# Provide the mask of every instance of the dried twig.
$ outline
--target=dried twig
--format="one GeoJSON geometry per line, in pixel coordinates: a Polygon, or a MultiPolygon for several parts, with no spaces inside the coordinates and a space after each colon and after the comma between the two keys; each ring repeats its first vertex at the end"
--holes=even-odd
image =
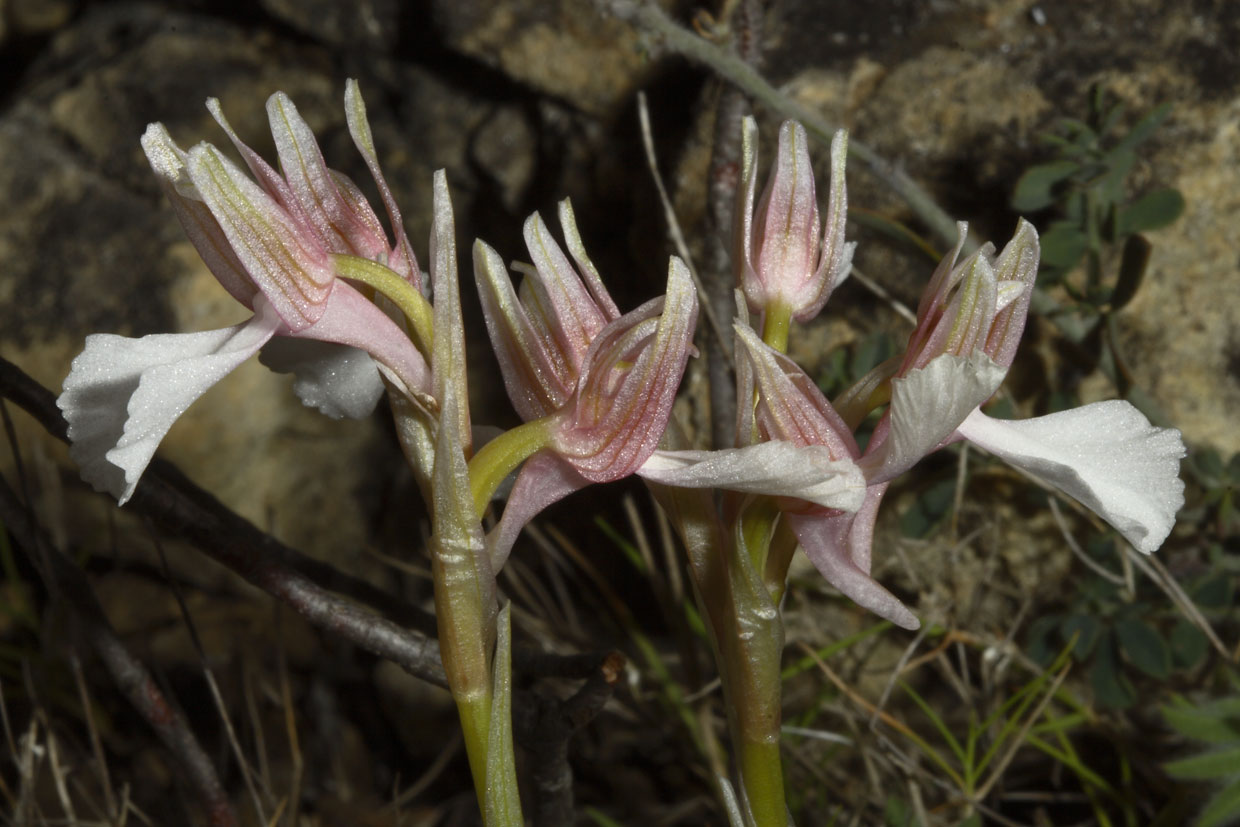
{"type": "Polygon", "coordinates": [[[568,745],[572,736],[594,719],[611,697],[614,686],[623,672],[625,660],[619,652],[611,652],[604,657],[593,673],[575,694],[562,702],[534,696],[536,703],[524,703],[514,709],[514,728],[520,742],[532,755],[531,775],[535,786],[534,824],[540,827],[558,827],[575,824],[572,771],[568,759],[568,745]]]}

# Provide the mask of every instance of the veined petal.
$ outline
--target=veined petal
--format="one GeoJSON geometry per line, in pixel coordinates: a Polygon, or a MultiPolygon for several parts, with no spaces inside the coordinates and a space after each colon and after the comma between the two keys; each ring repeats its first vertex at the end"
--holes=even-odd
{"type": "Polygon", "coordinates": [[[745,283],[745,291],[753,303],[753,296],[761,297],[754,309],[760,309],[777,300],[797,311],[803,310],[798,304],[807,281],[816,273],[819,259],[819,229],[814,176],[804,128],[796,122],[786,121],[781,126],[776,157],[754,219],[754,244],[755,268],[759,284],[745,283]]]}
{"type": "Polygon", "coordinates": [[[604,286],[599,272],[587,254],[575,221],[575,217],[570,200],[566,198],[558,204],[558,216],[568,249],[575,262],[585,284],[599,309],[608,323],[620,317],[620,312],[604,286]]]}
{"type": "Polygon", "coordinates": [[[589,485],[590,481],[581,476],[566,462],[547,451],[541,451],[525,461],[518,474],[500,521],[488,534],[486,540],[493,570],[498,571],[502,568],[522,528],[542,510],[576,491],[589,485]]]}
{"type": "Polygon", "coordinates": [[[552,341],[560,357],[564,359],[574,375],[578,374],[591,343],[608,321],[587,290],[581,278],[552,236],[538,213],[533,213],[524,224],[524,238],[536,272],[527,274],[522,286],[522,297],[530,317],[552,341]]]}
{"type": "Polygon", "coordinates": [[[615,480],[634,473],[652,453],[664,433],[692,345],[698,309],[696,292],[685,264],[674,256],[670,261],[667,291],[663,299],[656,299],[606,326],[591,346],[571,408],[553,439],[553,445],[584,477],[596,482],[615,480]]]}
{"type": "Polygon", "coordinates": [[[258,290],[231,246],[223,230],[191,180],[186,166],[188,155],[178,147],[161,123],[149,124],[142,137],[141,143],[151,166],[189,239],[211,272],[225,289],[242,304],[252,308],[253,299],[258,290]]]}
{"type": "Polygon", "coordinates": [[[345,100],[346,120],[350,134],[356,147],[363,158],[378,189],[386,209],[395,239],[395,246],[387,264],[421,291],[421,274],[412,248],[406,234],[400,210],[381,171],[364,103],[356,79],[348,79],[346,83],[345,100]]]}
{"type": "Polygon", "coordinates": [[[961,436],[1051,486],[1069,494],[1107,521],[1141,552],[1152,553],[1163,543],[1173,526],[1176,512],[1184,505],[1183,483],[1179,478],[1179,463],[1186,453],[1179,431],[1155,427],[1134,407],[1125,401],[1111,400],[1024,421],[995,420],[975,410],[958,429],[961,436]]]}
{"type": "Polygon", "coordinates": [[[798,444],[826,446],[836,458],[858,457],[859,451],[847,427],[811,378],[792,360],[763,343],[754,331],[745,324],[736,324],[735,331],[739,344],[738,355],[744,357],[752,367],[754,380],[758,393],[756,416],[760,426],[770,439],[787,440],[798,444]]]}
{"type": "Polygon", "coordinates": [[[1036,228],[1022,218],[1013,237],[1004,248],[995,265],[995,273],[1002,292],[1005,285],[1020,285],[1019,293],[1012,286],[1006,289],[1017,294],[1015,299],[1009,301],[999,309],[993,321],[984,346],[987,353],[1001,366],[1010,366],[1012,362],[1024,328],[1040,261],[1040,243],[1036,228]]]}
{"type": "Polygon", "coordinates": [[[740,448],[711,451],[655,451],[636,472],[643,478],[666,485],[691,488],[721,488],[744,492],[802,499],[823,507],[845,511],[855,511],[862,506],[867,484],[858,467],[849,459],[833,459],[830,450],[820,445],[800,445],[777,440],[740,448]]]}
{"type": "Polygon", "coordinates": [[[293,390],[303,403],[336,420],[345,417],[359,419],[371,414],[382,395],[384,386],[374,360],[361,348],[320,341],[275,337],[260,352],[260,361],[271,370],[295,375],[293,390]]]}
{"type": "Polygon", "coordinates": [[[251,278],[287,325],[294,331],[304,329],[320,317],[334,277],[327,251],[286,213],[276,201],[210,144],[199,144],[188,153],[187,169],[192,180],[226,236],[231,247],[251,278]]]}
{"type": "Polygon", "coordinates": [[[178,417],[209,388],[261,348],[283,326],[280,318],[264,300],[257,298],[255,316],[243,324],[219,330],[184,334],[159,334],[133,339],[107,334],[88,335],[85,349],[74,361],[57,402],[67,421],[71,455],[82,470],[82,477],[97,490],[113,494],[122,505],[129,499],[158,445],[178,417]]]}
{"type": "MultiPolygon", "coordinates": [[[[868,574],[868,565],[863,569],[850,553],[848,537],[852,527],[852,521],[841,519],[840,515],[802,515],[788,514],[787,518],[807,556],[828,582],[859,605],[905,629],[917,630],[921,623],[906,606],[868,574]]],[[[864,515],[857,514],[855,519],[862,520],[864,515]]]]}
{"type": "Polygon", "coordinates": [[[801,298],[796,305],[799,309],[796,314],[798,321],[805,322],[817,315],[836,287],[846,279],[850,272],[852,260],[856,247],[856,242],[845,243],[845,232],[847,213],[846,166],[848,133],[841,129],[836,132],[832,139],[831,152],[830,194],[823,228],[821,257],[817,271],[807,284],[801,298]]]}
{"type": "Polygon", "coordinates": [[[282,171],[293,195],[322,244],[331,252],[357,255],[373,260],[386,260],[389,250],[386,238],[375,233],[375,228],[381,226],[367,202],[352,204],[342,195],[331,172],[326,165],[312,130],[301,117],[290,98],[278,91],[267,100],[267,112],[282,171]],[[358,214],[358,208],[370,215],[358,214]]]}
{"type": "Polygon", "coordinates": [[[981,352],[966,357],[947,354],[936,357],[924,368],[912,370],[905,377],[892,379],[892,400],[887,416],[889,432],[879,445],[877,432],[860,464],[871,484],[888,481],[901,474],[950,438],[963,421],[998,389],[1007,370],[981,352]]]}
{"type": "Polygon", "coordinates": [[[488,334],[500,365],[509,399],[524,422],[537,419],[559,410],[570,399],[577,377],[566,373],[563,365],[552,359],[542,339],[535,331],[513,288],[502,259],[495,250],[480,240],[476,240],[473,251],[475,276],[488,334]]]}
{"type": "Polygon", "coordinates": [[[210,97],[205,104],[214,119],[227,136],[261,187],[284,209],[293,217],[294,221],[305,228],[310,229],[300,205],[282,176],[256,152],[241,140],[226,118],[218,99],[210,97]]]}

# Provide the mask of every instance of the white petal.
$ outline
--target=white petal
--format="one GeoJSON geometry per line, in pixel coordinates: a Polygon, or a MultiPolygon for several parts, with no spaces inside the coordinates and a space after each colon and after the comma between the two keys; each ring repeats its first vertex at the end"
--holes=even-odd
{"type": "Polygon", "coordinates": [[[280,338],[272,339],[262,350],[259,360],[267,367],[278,372],[295,374],[293,390],[304,404],[336,420],[345,417],[360,419],[370,414],[383,394],[384,386],[375,362],[364,350],[350,346],[304,339],[280,338]]]}
{"type": "Polygon", "coordinates": [[[907,470],[951,436],[968,415],[995,393],[1007,371],[981,352],[966,357],[944,354],[936,357],[923,368],[910,371],[905,377],[892,380],[892,400],[889,412],[890,431],[888,437],[860,462],[870,483],[889,481],[907,470]]]}
{"type": "Polygon", "coordinates": [[[777,496],[795,497],[829,508],[854,511],[861,507],[867,483],[855,463],[849,460],[833,460],[828,448],[818,445],[800,446],[788,441],[770,441],[742,448],[708,451],[656,451],[636,472],[644,478],[661,484],[691,488],[718,488],[777,496]]]}
{"type": "Polygon", "coordinates": [[[1179,431],[1155,427],[1134,407],[1125,401],[1111,400],[1024,421],[995,420],[975,411],[958,430],[961,436],[1080,501],[1108,522],[1141,552],[1152,553],[1164,542],[1174,523],[1175,514],[1184,502],[1184,484],[1179,478],[1179,461],[1186,453],[1179,431]]]}
{"type": "Polygon", "coordinates": [[[142,473],[170,426],[198,397],[267,342],[281,325],[280,319],[262,299],[256,300],[258,313],[246,323],[219,330],[185,334],[159,334],[133,339],[108,334],[89,335],[85,349],[74,361],[57,403],[69,424],[70,454],[82,469],[82,477],[97,490],[109,492],[122,504],[130,498],[142,473]]]}

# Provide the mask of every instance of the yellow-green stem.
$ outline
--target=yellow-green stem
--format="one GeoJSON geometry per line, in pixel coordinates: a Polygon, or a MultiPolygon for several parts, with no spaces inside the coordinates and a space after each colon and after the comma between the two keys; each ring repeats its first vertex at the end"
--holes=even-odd
{"type": "Polygon", "coordinates": [[[525,423],[505,432],[482,447],[469,462],[469,475],[476,516],[480,519],[493,495],[505,478],[527,458],[548,445],[551,436],[550,421],[545,418],[525,423]]]}
{"type": "Polygon", "coordinates": [[[763,320],[763,341],[769,346],[781,353],[786,353],[792,317],[791,309],[778,301],[765,308],[763,320]]]}
{"type": "Polygon", "coordinates": [[[426,298],[412,285],[386,266],[362,257],[343,254],[332,255],[333,266],[340,276],[365,284],[392,301],[408,319],[416,339],[415,343],[424,354],[430,355],[433,339],[433,310],[426,298]]]}
{"type": "Polygon", "coordinates": [[[491,694],[489,689],[471,697],[458,697],[456,701],[463,732],[468,760],[475,787],[476,796],[480,806],[485,808],[487,797],[487,770],[489,733],[491,713],[491,694]]]}
{"type": "Polygon", "coordinates": [[[782,773],[779,741],[762,740],[758,741],[743,741],[741,745],[741,776],[753,821],[756,827],[787,827],[788,822],[782,773]]]}
{"type": "Polygon", "coordinates": [[[779,514],[773,499],[762,496],[745,509],[741,518],[741,535],[747,552],[752,562],[753,570],[764,573],[769,545],[772,538],[775,521],[779,514]]]}

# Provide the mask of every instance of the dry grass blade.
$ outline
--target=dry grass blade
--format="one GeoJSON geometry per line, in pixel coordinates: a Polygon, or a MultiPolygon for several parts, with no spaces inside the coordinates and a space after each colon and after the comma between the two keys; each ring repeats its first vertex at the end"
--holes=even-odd
{"type": "Polygon", "coordinates": [[[1234,659],[1217,635],[1212,626],[1197,607],[1193,601],[1174,579],[1158,558],[1141,554],[1125,541],[1123,545],[1125,558],[1147,575],[1168,597],[1186,617],[1204,633],[1219,653],[1227,660],[1234,659]]]}
{"type": "Polygon", "coordinates": [[[106,812],[110,820],[116,820],[119,812],[112,790],[107,760],[102,745],[94,715],[92,700],[83,673],[79,657],[74,652],[70,657],[70,662],[87,726],[95,765],[99,774],[99,781],[104,797],[106,812]]]}
{"type": "Polygon", "coordinates": [[[173,595],[187,629],[202,672],[223,725],[231,749],[237,762],[251,798],[259,823],[267,822],[264,805],[254,781],[255,774],[240,745],[228,711],[191,614],[179,584],[171,573],[163,546],[157,534],[148,523],[147,528],[160,561],[162,573],[173,595]]]}

